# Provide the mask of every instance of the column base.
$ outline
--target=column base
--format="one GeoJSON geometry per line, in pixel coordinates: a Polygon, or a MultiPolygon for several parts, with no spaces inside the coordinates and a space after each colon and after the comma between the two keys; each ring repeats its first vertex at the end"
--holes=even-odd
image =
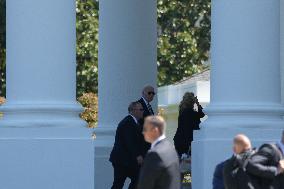
{"type": "MultiPolygon", "coordinates": [[[[100,125],[99,127],[94,130],[95,136],[96,134],[95,147],[95,163],[96,167],[95,176],[95,188],[98,189],[107,189],[111,188],[113,181],[113,169],[112,165],[109,161],[110,154],[113,147],[114,143],[116,128],[117,127],[107,127],[103,125],[100,125]]],[[[125,184],[125,188],[127,188],[127,184],[125,184]]]]}
{"type": "Polygon", "coordinates": [[[265,142],[275,142],[280,140],[283,128],[283,122],[282,124],[282,128],[263,128],[259,127],[251,128],[235,128],[230,125],[226,128],[222,128],[204,127],[200,130],[194,133],[194,140],[192,144],[192,182],[193,180],[192,187],[194,189],[205,189],[212,188],[212,182],[214,170],[216,165],[221,162],[231,157],[233,153],[232,150],[232,142],[233,138],[236,134],[243,133],[247,135],[251,139],[253,147],[257,147],[265,142]]]}
{"type": "Polygon", "coordinates": [[[9,189],[24,188],[58,189],[76,189],[80,188],[89,189],[94,189],[94,149],[93,140],[89,139],[68,138],[46,138],[42,139],[28,138],[6,138],[0,137],[0,145],[1,157],[0,166],[1,188],[9,189]]]}

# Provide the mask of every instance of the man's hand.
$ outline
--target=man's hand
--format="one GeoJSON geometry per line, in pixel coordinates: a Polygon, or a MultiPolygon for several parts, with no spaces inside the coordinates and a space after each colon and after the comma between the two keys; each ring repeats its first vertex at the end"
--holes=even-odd
{"type": "Polygon", "coordinates": [[[278,173],[284,173],[284,159],[283,159],[279,161],[278,169],[278,173]]]}
{"type": "Polygon", "coordinates": [[[137,157],[137,161],[139,165],[142,165],[143,163],[143,157],[141,155],[137,157]]]}

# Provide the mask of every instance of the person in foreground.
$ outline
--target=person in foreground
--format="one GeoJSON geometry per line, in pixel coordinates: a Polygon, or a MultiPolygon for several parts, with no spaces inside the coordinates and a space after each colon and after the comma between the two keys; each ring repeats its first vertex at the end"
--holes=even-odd
{"type": "Polygon", "coordinates": [[[249,177],[246,173],[244,168],[246,165],[249,159],[255,152],[252,148],[250,140],[248,137],[242,134],[239,134],[234,137],[233,142],[233,152],[234,152],[233,156],[229,159],[225,161],[223,171],[223,176],[225,189],[256,189],[258,188],[254,188],[251,182],[249,177]]]}
{"type": "Polygon", "coordinates": [[[278,142],[278,144],[272,143],[266,143],[259,147],[258,151],[251,157],[247,164],[246,169],[247,172],[251,177],[252,182],[256,189],[284,189],[284,184],[283,186],[284,180],[284,165],[283,152],[282,154],[281,149],[278,142]]]}
{"type": "Polygon", "coordinates": [[[142,105],[138,102],[133,102],[128,106],[129,115],[124,118],[118,125],[116,133],[114,146],[110,156],[110,161],[112,163],[114,170],[114,179],[112,189],[122,189],[124,185],[125,181],[127,177],[131,179],[131,182],[128,189],[134,189],[136,188],[139,172],[140,167],[143,162],[143,158],[147,152],[143,151],[145,143],[142,133],[142,126],[137,123],[139,119],[143,118],[143,109],[142,105]]]}
{"type": "Polygon", "coordinates": [[[224,184],[223,178],[223,174],[224,162],[220,162],[222,163],[217,164],[214,171],[212,185],[213,185],[213,189],[225,189],[224,184]]]}
{"type": "Polygon", "coordinates": [[[180,189],[180,183],[179,160],[177,154],[173,145],[166,139],[165,134],[165,130],[166,124],[163,118],[159,116],[148,116],[145,120],[143,131],[144,136],[145,140],[151,143],[151,148],[148,152],[145,158],[144,163],[141,169],[138,185],[137,189],[180,189]]]}

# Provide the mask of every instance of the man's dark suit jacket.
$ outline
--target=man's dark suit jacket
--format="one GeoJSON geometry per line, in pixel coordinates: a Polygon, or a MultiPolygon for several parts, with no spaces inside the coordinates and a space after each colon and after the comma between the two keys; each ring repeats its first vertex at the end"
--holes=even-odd
{"type": "Polygon", "coordinates": [[[255,188],[255,184],[253,185],[250,177],[246,172],[244,168],[251,157],[255,152],[254,150],[249,150],[237,155],[233,155],[232,157],[228,159],[224,162],[223,171],[223,181],[225,189],[260,189],[256,187],[255,188]]]}
{"type": "MultiPolygon", "coordinates": [[[[154,112],[150,112],[147,106],[147,105],[142,97],[138,100],[142,106],[144,110],[143,117],[140,121],[139,119],[139,123],[142,127],[143,128],[144,123],[144,119],[148,116],[154,115],[154,112]]],[[[150,149],[151,145],[150,143],[146,142],[145,142],[143,147],[143,151],[146,152],[150,149]]]]}
{"type": "Polygon", "coordinates": [[[140,173],[140,177],[137,189],[180,189],[180,185],[181,179],[180,181],[179,160],[177,154],[172,144],[168,140],[164,139],[154,146],[154,148],[150,150],[147,154],[143,165],[140,173]]]}
{"type": "Polygon", "coordinates": [[[216,165],[213,177],[213,189],[225,189],[224,185],[223,172],[224,166],[224,162],[219,163],[218,165],[216,165]]]}
{"type": "Polygon", "coordinates": [[[143,117],[144,118],[151,115],[154,115],[154,112],[150,112],[147,105],[144,100],[143,98],[139,99],[138,102],[140,102],[144,110],[143,117]]]}
{"type": "Polygon", "coordinates": [[[199,124],[201,123],[200,119],[206,115],[202,112],[202,108],[199,104],[198,108],[198,112],[195,111],[191,108],[187,108],[184,110],[179,112],[178,123],[178,127],[174,137],[174,141],[175,147],[180,157],[183,153],[188,153],[189,148],[191,145],[192,140],[193,142],[193,131],[195,130],[199,130],[199,124]]]}
{"type": "Polygon", "coordinates": [[[116,133],[114,146],[111,153],[110,158],[109,160],[114,164],[125,166],[133,167],[137,167],[138,165],[136,158],[141,155],[144,157],[146,153],[144,149],[145,143],[144,138],[142,134],[142,126],[136,124],[133,118],[129,115],[128,115],[120,122],[117,128],[116,133]]]}
{"type": "Polygon", "coordinates": [[[277,168],[282,155],[280,150],[279,150],[275,144],[263,144],[259,149],[256,154],[252,156],[246,168],[247,173],[250,174],[253,181],[253,183],[257,183],[259,187],[255,189],[282,189],[284,188],[283,183],[281,184],[281,177],[283,180],[283,174],[281,175],[276,176],[277,174],[277,168]]]}

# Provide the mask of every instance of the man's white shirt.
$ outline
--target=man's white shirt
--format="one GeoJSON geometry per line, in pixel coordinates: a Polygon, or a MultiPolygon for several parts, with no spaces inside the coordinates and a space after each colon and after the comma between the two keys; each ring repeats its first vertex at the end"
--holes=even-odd
{"type": "Polygon", "coordinates": [[[133,116],[133,115],[129,114],[134,120],[137,125],[138,123],[137,119],[133,116]]]}

